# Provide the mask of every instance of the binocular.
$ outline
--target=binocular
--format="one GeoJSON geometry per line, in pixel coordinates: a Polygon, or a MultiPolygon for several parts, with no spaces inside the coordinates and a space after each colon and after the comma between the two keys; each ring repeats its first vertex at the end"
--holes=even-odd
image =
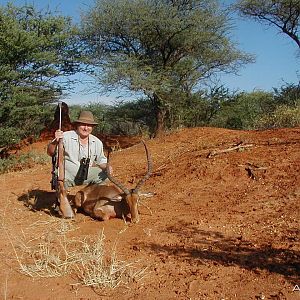
{"type": "Polygon", "coordinates": [[[80,162],[80,166],[79,169],[75,178],[75,184],[78,185],[83,184],[84,180],[86,180],[88,176],[88,172],[89,168],[90,158],[82,158],[80,162]]]}

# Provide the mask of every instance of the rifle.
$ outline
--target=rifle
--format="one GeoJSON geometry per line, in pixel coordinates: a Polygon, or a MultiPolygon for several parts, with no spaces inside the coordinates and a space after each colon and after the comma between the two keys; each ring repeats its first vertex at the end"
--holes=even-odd
{"type": "MultiPolygon", "coordinates": [[[[54,155],[52,157],[52,169],[51,173],[52,177],[51,182],[51,190],[54,190],[58,192],[58,182],[59,178],[58,177],[59,171],[58,160],[59,162],[58,156],[59,158],[59,154],[57,150],[58,147],[56,146],[54,155]]],[[[58,129],[61,130],[62,124],[61,126],[62,120],[61,114],[62,108],[60,100],[58,103],[59,109],[59,124],[58,129]]]]}
{"type": "MultiPolygon", "coordinates": [[[[56,190],[60,209],[62,213],[65,218],[73,218],[74,214],[70,204],[67,197],[67,193],[64,184],[65,175],[64,172],[64,152],[63,139],[61,138],[56,149],[56,152],[52,159],[53,167],[52,171],[52,175],[51,188],[56,190]]],[[[63,103],[59,102],[59,130],[61,130],[61,120],[62,104],[63,103]]]]}

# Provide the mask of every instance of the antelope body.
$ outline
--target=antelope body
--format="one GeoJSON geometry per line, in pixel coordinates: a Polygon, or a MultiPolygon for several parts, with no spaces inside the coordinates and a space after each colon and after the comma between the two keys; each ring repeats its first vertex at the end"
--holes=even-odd
{"type": "Polygon", "coordinates": [[[89,214],[94,218],[98,218],[105,221],[114,218],[118,218],[127,217],[130,212],[131,218],[131,222],[136,223],[139,221],[139,217],[138,206],[139,196],[138,192],[140,188],[151,175],[152,164],[151,161],[146,144],[143,142],[147,156],[148,170],[144,177],[139,181],[134,189],[129,190],[112,176],[109,171],[109,159],[107,163],[107,174],[110,181],[116,185],[111,186],[107,185],[89,185],[76,193],[74,203],[77,208],[82,207],[85,213],[89,214]]]}

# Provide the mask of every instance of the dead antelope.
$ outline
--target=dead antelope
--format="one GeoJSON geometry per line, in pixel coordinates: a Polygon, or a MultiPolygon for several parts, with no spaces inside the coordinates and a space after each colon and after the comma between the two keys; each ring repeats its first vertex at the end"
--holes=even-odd
{"type": "Polygon", "coordinates": [[[115,186],[99,185],[90,185],[75,194],[75,207],[82,207],[85,212],[95,218],[101,219],[105,221],[111,218],[120,218],[125,217],[130,213],[132,223],[137,223],[139,219],[138,205],[139,197],[138,191],[145,182],[151,176],[152,164],[151,159],[146,145],[144,141],[142,141],[144,145],[146,153],[148,169],[147,172],[137,184],[135,188],[130,190],[128,189],[109,173],[109,157],[107,164],[107,174],[109,179],[115,186]]]}

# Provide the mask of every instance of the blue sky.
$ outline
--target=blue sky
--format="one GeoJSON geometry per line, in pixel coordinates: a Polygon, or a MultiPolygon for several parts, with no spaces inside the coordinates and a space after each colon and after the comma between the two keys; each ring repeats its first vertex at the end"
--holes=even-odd
{"type": "MultiPolygon", "coordinates": [[[[258,23],[251,20],[247,20],[236,17],[234,20],[234,27],[232,31],[232,39],[238,44],[238,48],[248,53],[253,54],[256,58],[256,62],[242,67],[239,71],[239,75],[228,74],[221,76],[220,84],[223,84],[231,90],[246,91],[260,90],[271,91],[275,87],[279,87],[286,83],[298,83],[300,80],[300,51],[295,43],[285,35],[280,33],[273,28],[258,23]]],[[[92,0],[30,0],[16,0],[12,2],[18,5],[26,3],[33,4],[39,8],[44,8],[49,7],[52,11],[56,11],[73,17],[75,21],[80,21],[80,13],[88,8],[94,1],[92,0]]],[[[96,94],[89,94],[86,90],[90,88],[82,84],[74,87],[72,93],[64,100],[69,104],[86,104],[92,102],[98,102],[109,103],[114,101],[118,95],[111,95],[107,97],[100,96],[96,94]]],[[[9,1],[0,0],[1,5],[5,4],[9,1]]],[[[230,0],[222,1],[229,4],[235,1],[230,0]]]]}

